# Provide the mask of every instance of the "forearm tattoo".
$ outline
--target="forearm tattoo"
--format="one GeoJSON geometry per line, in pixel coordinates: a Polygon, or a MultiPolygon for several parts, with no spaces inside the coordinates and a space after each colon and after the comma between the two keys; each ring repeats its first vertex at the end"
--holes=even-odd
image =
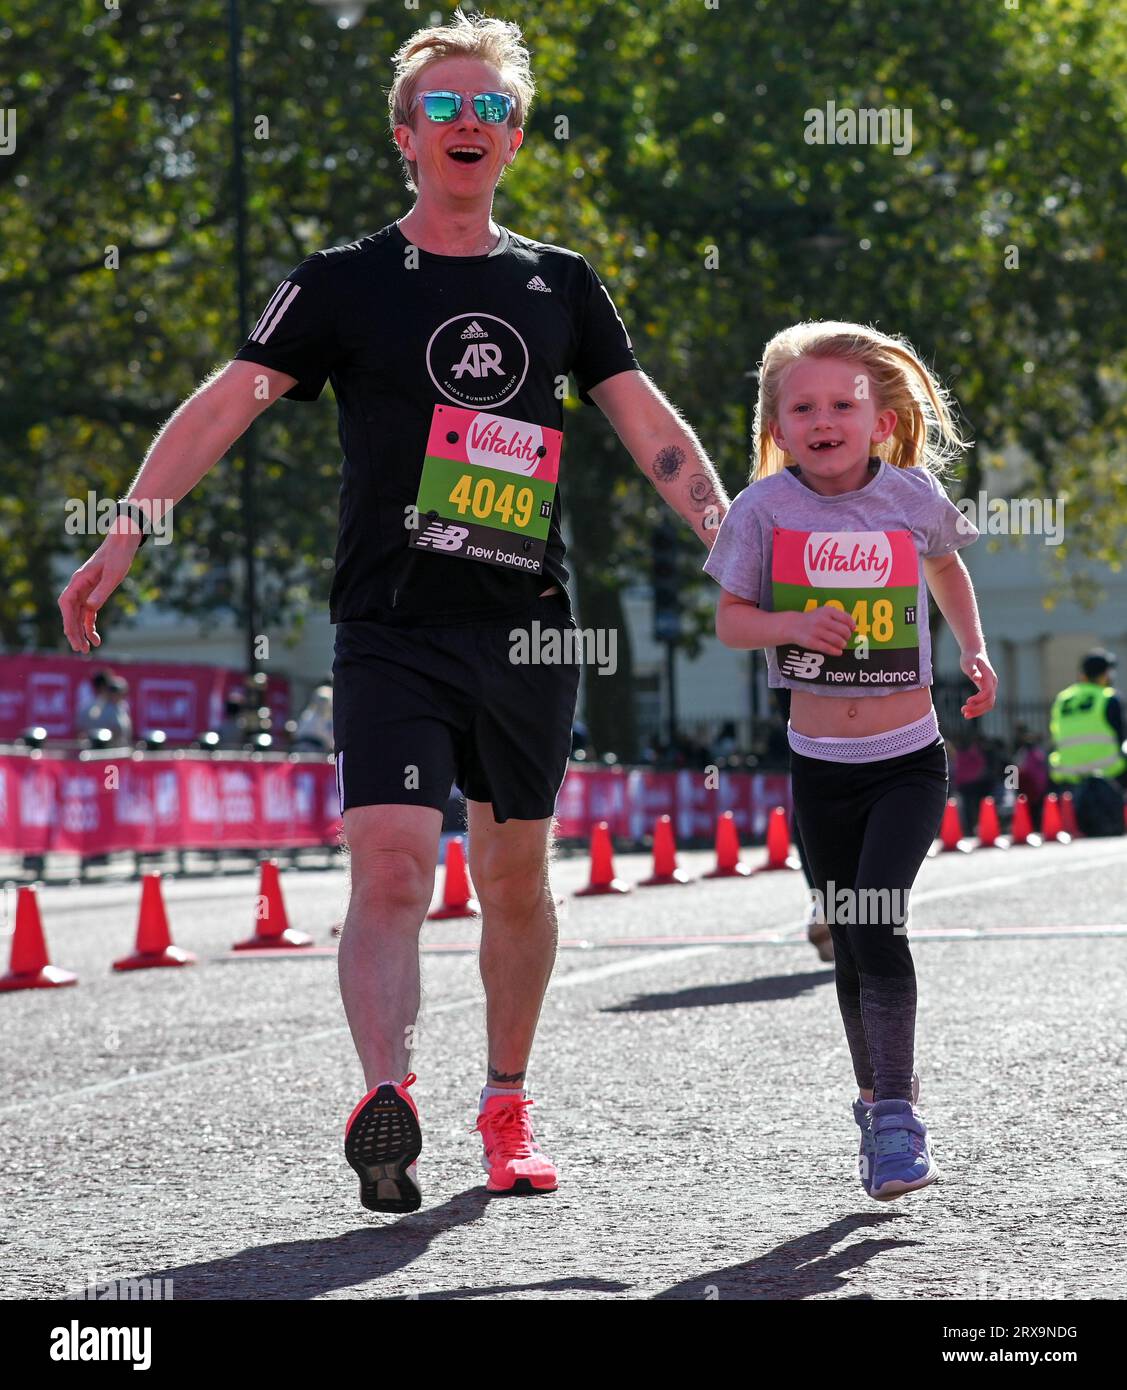
{"type": "Polygon", "coordinates": [[[661,449],[655,458],[653,468],[656,481],[669,482],[677,477],[685,461],[686,456],[683,450],[674,444],[661,449]]]}
{"type": "Polygon", "coordinates": [[[488,1067],[488,1078],[491,1083],[500,1084],[515,1084],[524,1080],[526,1074],[524,1070],[512,1073],[506,1073],[496,1070],[491,1063],[488,1067]]]}
{"type": "Polygon", "coordinates": [[[710,506],[716,506],[718,502],[713,480],[708,475],[699,473],[691,476],[689,480],[689,497],[694,510],[703,511],[710,506]]]}

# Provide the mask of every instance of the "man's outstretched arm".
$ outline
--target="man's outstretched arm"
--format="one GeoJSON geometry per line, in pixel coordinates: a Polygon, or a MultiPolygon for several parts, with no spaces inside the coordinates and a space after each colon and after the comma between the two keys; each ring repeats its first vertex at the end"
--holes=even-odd
{"type": "MultiPolygon", "coordinates": [[[[177,410],[159,431],[126,498],[138,504],[147,519],[160,519],[170,504],[178,503],[225,454],[258,415],[293,386],[297,379],[280,371],[246,361],[232,361],[206,381],[177,410]]],[[[129,516],[118,517],[96,552],[74,574],[58,600],[66,637],[73,651],[85,653],[102,642],[95,626],[98,611],[126,576],[140,543],[141,529],[129,516]]]]}
{"type": "Polygon", "coordinates": [[[688,523],[709,549],[729,504],[722,483],[695,433],[647,375],[637,370],[617,374],[594,387],[587,393],[608,419],[640,470],[649,478],[666,503],[688,523]]]}

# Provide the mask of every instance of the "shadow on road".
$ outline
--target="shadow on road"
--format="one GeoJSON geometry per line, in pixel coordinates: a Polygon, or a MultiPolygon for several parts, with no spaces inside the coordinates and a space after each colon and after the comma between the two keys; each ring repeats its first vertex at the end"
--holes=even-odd
{"type": "MultiPolygon", "coordinates": [[[[176,1302],[193,1299],[302,1300],[386,1278],[406,1268],[426,1251],[433,1239],[481,1217],[491,1198],[482,1186],[459,1194],[439,1206],[413,1213],[386,1224],[387,1218],[372,1214],[373,1224],[335,1237],[314,1240],[283,1242],[249,1248],[219,1259],[152,1271],[148,1279],[173,1279],[176,1302]]],[[[395,1295],[395,1288],[380,1291],[381,1296],[395,1295]]]]}
{"type": "Polygon", "coordinates": [[[678,1009],[764,1002],[795,997],[821,985],[832,984],[834,977],[833,969],[765,977],[753,980],[716,985],[697,986],[674,992],[639,995],[632,1000],[601,1010],[606,1013],[678,1009]]]}
{"type": "MultiPolygon", "coordinates": [[[[715,1299],[772,1300],[799,1300],[842,1290],[848,1286],[846,1276],[883,1252],[922,1242],[886,1236],[861,1240],[831,1254],[831,1247],[863,1228],[881,1229],[905,1217],[897,1213],[872,1213],[849,1216],[824,1228],[781,1244],[757,1259],[694,1277],[653,1296],[661,1300],[715,1299]]],[[[849,1297],[871,1298],[865,1293],[849,1297]]]]}
{"type": "Polygon", "coordinates": [[[419,1301],[484,1298],[534,1291],[552,1292],[581,1291],[592,1293],[625,1293],[633,1286],[621,1282],[594,1277],[572,1276],[555,1280],[523,1284],[476,1287],[467,1287],[442,1291],[421,1292],[410,1297],[419,1301]]]}

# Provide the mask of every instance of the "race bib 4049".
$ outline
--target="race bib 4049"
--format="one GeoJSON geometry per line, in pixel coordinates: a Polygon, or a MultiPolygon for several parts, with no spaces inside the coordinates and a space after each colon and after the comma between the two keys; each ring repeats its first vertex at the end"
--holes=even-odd
{"type": "Polygon", "coordinates": [[[558,476],[562,437],[561,431],[483,411],[440,405],[434,408],[417,500],[420,524],[408,543],[418,550],[476,560],[512,570],[541,574],[558,476]]]}
{"type": "Polygon", "coordinates": [[[774,611],[806,612],[821,606],[837,607],[853,618],[856,626],[842,656],[831,656],[790,643],[775,648],[780,674],[789,680],[824,688],[888,689],[919,684],[920,662],[918,624],[928,617],[917,613],[919,589],[919,560],[910,531],[876,531],[804,532],[775,527],[773,533],[772,579],[774,611]]]}

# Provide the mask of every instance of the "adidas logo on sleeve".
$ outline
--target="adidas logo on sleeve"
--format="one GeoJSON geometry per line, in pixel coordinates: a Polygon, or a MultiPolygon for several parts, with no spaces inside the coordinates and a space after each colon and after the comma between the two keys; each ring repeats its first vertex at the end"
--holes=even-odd
{"type": "Polygon", "coordinates": [[[267,343],[286,311],[298,294],[301,287],[285,279],[278,287],[249,336],[250,341],[263,344],[267,343]]]}

